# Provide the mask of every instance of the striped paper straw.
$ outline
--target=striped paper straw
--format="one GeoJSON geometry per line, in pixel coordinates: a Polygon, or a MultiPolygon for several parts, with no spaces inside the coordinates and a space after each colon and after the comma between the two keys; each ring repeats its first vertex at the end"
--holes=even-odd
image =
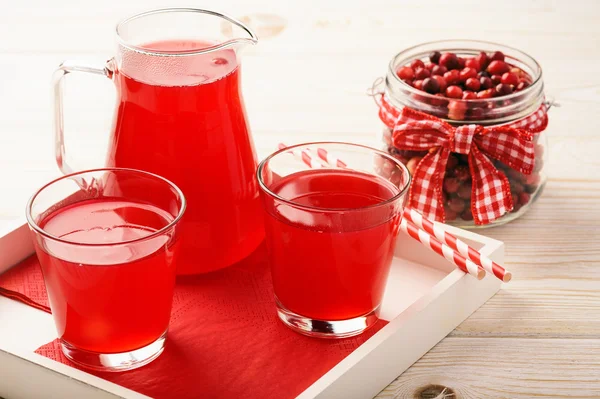
{"type": "Polygon", "coordinates": [[[323,148],[317,148],[317,154],[319,157],[321,159],[331,166],[335,166],[341,168],[346,168],[347,164],[336,157],[323,148]]]}
{"type": "Polygon", "coordinates": [[[425,230],[429,234],[435,236],[440,242],[444,243],[454,250],[458,251],[461,255],[482,267],[487,272],[491,273],[503,282],[509,282],[512,277],[511,272],[506,270],[500,265],[496,263],[453,235],[447,232],[440,226],[435,224],[431,221],[423,216],[418,212],[410,208],[405,208],[403,212],[403,217],[413,223],[417,228],[425,230]]]}
{"type": "Polygon", "coordinates": [[[442,256],[464,272],[471,275],[479,280],[483,279],[486,274],[485,270],[470,260],[461,255],[447,245],[441,242],[424,230],[417,228],[413,223],[408,221],[408,219],[403,217],[400,224],[400,227],[404,233],[423,244],[425,247],[442,256]]]}
{"type": "MultiPolygon", "coordinates": [[[[310,152],[306,150],[300,151],[298,149],[294,149],[289,151],[291,153],[298,159],[305,163],[308,166],[312,168],[321,168],[324,166],[311,156],[310,152]]],[[[278,147],[279,151],[288,147],[284,144],[279,142],[278,147]]]]}

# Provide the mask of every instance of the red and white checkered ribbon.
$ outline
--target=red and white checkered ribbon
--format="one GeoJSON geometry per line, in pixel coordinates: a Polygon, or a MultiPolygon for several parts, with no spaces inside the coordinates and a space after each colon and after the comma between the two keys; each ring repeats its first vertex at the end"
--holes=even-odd
{"type": "Polygon", "coordinates": [[[530,174],[534,166],[534,153],[533,134],[543,131],[548,123],[547,106],[543,103],[537,111],[522,119],[508,124],[486,127],[479,125],[464,125],[455,127],[438,118],[406,107],[401,110],[393,106],[384,94],[377,98],[380,107],[379,116],[386,125],[392,129],[391,144],[400,150],[421,151],[428,151],[415,169],[409,194],[408,205],[425,216],[440,221],[445,221],[445,216],[442,198],[442,188],[448,157],[452,152],[467,155],[472,179],[471,209],[475,223],[480,225],[490,223],[513,209],[512,197],[507,177],[495,167],[491,159],[495,159],[524,174],[530,174]]]}

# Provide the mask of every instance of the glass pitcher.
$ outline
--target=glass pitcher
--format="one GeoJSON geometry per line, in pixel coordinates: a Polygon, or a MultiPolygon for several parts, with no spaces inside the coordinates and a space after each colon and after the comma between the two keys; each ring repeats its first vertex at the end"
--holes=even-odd
{"type": "Polygon", "coordinates": [[[62,89],[65,75],[75,71],[102,75],[112,80],[116,86],[117,102],[105,166],[140,169],[160,175],[172,181],[181,188],[188,200],[188,207],[181,226],[182,249],[177,274],[197,274],[226,267],[248,256],[264,239],[263,218],[255,175],[257,160],[242,98],[240,76],[240,53],[248,45],[257,43],[256,35],[240,22],[219,13],[198,9],[162,9],[135,15],[117,25],[117,55],[100,68],[67,61],[60,65],[54,76],[56,153],[57,164],[63,173],[72,173],[65,156],[62,89]]]}

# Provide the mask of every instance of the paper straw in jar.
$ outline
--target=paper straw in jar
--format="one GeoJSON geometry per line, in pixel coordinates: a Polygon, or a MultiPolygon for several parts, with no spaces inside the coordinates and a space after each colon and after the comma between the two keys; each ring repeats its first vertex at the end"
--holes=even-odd
{"type": "MultiPolygon", "coordinates": [[[[298,159],[305,163],[308,166],[312,168],[321,168],[324,166],[311,156],[309,152],[304,150],[300,152],[297,148],[289,151],[291,153],[298,159]]],[[[278,147],[279,151],[288,147],[284,144],[279,142],[278,147]]]]}
{"type": "Polygon", "coordinates": [[[440,241],[481,267],[487,272],[491,273],[503,282],[509,282],[512,277],[511,272],[506,270],[500,265],[496,263],[453,235],[445,231],[441,226],[436,224],[424,217],[418,212],[410,208],[405,208],[403,212],[403,217],[413,223],[417,228],[425,230],[428,234],[432,235],[440,241]]]}
{"type": "Polygon", "coordinates": [[[479,280],[483,279],[486,274],[485,270],[470,260],[464,257],[445,244],[444,244],[423,230],[418,228],[406,218],[403,217],[400,224],[400,227],[403,232],[412,238],[422,243],[425,247],[442,256],[464,272],[471,275],[479,280]]]}

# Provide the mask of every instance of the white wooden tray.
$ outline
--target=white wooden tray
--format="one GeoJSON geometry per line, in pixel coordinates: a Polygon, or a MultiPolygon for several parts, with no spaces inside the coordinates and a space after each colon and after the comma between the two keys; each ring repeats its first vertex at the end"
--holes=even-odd
{"type": "MultiPolygon", "coordinates": [[[[422,247],[419,243],[401,234],[399,240],[380,315],[389,323],[302,393],[298,398],[331,398],[362,399],[374,396],[421,357],[498,291],[502,283],[489,275],[482,282],[458,270],[444,259],[422,247]]],[[[56,398],[148,398],[146,396],[34,353],[35,349],[57,337],[51,315],[15,301],[0,296],[0,397],[15,399],[56,398]]],[[[26,225],[18,223],[12,230],[0,233],[0,274],[33,252],[26,225]]],[[[449,227],[448,230],[500,264],[503,260],[504,243],[467,231],[449,227]]]]}

